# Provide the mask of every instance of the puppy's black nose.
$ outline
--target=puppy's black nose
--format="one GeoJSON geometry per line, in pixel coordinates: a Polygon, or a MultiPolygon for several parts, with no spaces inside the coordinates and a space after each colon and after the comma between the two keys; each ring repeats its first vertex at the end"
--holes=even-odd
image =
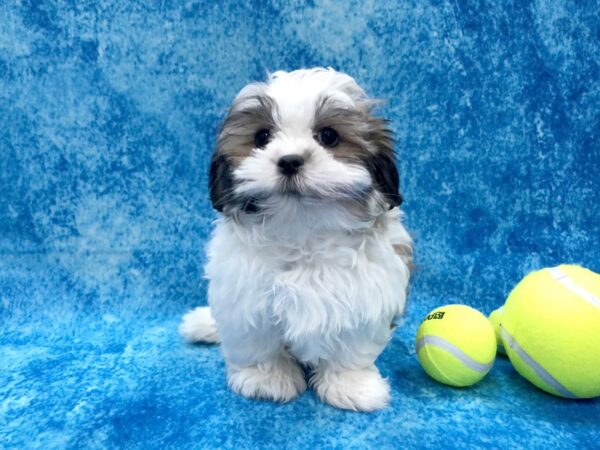
{"type": "Polygon", "coordinates": [[[281,173],[286,176],[291,176],[296,174],[301,166],[304,164],[304,158],[299,155],[287,155],[280,158],[277,164],[281,173]]]}

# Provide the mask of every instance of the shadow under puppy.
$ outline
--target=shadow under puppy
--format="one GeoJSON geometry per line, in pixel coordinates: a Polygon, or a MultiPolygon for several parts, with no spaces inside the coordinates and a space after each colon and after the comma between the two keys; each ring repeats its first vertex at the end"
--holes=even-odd
{"type": "Polygon", "coordinates": [[[338,408],[367,411],[383,408],[390,399],[390,387],[373,364],[391,337],[393,319],[403,312],[410,273],[411,240],[401,222],[398,174],[394,159],[392,136],[386,121],[371,114],[375,103],[350,76],[330,69],[315,69],[273,73],[266,82],[249,84],[238,94],[221,129],[210,169],[210,195],[213,206],[221,213],[207,250],[206,275],[209,281],[208,307],[199,307],[185,315],[179,329],[189,342],[220,342],[231,389],[246,397],[288,401],[302,393],[307,385],[299,363],[310,367],[310,384],[322,400],[338,408]]]}

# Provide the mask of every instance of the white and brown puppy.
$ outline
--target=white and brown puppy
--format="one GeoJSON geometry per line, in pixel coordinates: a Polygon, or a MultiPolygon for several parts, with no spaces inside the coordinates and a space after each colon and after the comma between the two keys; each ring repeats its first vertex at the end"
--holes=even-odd
{"type": "Polygon", "coordinates": [[[273,73],[266,82],[249,84],[238,94],[221,129],[210,169],[210,197],[213,205],[221,214],[208,247],[206,274],[209,281],[208,307],[200,307],[185,315],[179,331],[190,342],[221,342],[231,389],[244,396],[282,401],[292,400],[307,388],[301,364],[310,369],[310,383],[322,400],[339,408],[367,411],[383,408],[390,399],[389,385],[373,364],[391,337],[393,319],[403,312],[410,272],[411,240],[401,223],[398,175],[393,156],[392,137],[385,120],[372,116],[373,102],[350,76],[325,68],[273,73]]]}

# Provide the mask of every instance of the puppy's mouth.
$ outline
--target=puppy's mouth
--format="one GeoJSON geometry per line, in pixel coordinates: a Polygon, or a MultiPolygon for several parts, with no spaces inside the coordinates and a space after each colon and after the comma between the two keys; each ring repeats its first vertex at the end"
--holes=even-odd
{"type": "Polygon", "coordinates": [[[308,200],[317,201],[325,197],[310,190],[301,179],[299,174],[294,176],[282,178],[277,184],[274,189],[267,191],[249,193],[243,196],[238,197],[241,209],[247,213],[257,213],[266,208],[269,209],[282,199],[294,199],[300,201],[304,199],[308,200]]]}
{"type": "Polygon", "coordinates": [[[294,175],[282,177],[279,182],[276,189],[276,193],[283,196],[298,197],[306,196],[307,197],[312,197],[311,193],[303,179],[301,174],[294,174],[294,175]]]}
{"type": "Polygon", "coordinates": [[[364,202],[372,188],[370,187],[356,187],[352,188],[345,186],[337,186],[337,189],[333,188],[330,192],[322,192],[309,186],[299,178],[297,179],[287,178],[280,181],[274,189],[268,191],[248,193],[244,196],[238,197],[240,209],[246,213],[251,214],[258,214],[268,211],[276,211],[281,204],[280,201],[288,201],[297,202],[306,206],[316,206],[324,204],[339,203],[345,203],[349,202],[355,205],[364,202]]]}

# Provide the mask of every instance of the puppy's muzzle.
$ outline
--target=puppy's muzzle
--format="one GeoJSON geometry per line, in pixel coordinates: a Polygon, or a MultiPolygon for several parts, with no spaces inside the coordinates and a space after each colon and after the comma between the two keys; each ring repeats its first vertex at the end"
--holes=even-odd
{"type": "Polygon", "coordinates": [[[297,174],[302,166],[304,165],[304,158],[299,155],[287,155],[280,158],[277,165],[281,174],[285,176],[290,177],[297,174]]]}

